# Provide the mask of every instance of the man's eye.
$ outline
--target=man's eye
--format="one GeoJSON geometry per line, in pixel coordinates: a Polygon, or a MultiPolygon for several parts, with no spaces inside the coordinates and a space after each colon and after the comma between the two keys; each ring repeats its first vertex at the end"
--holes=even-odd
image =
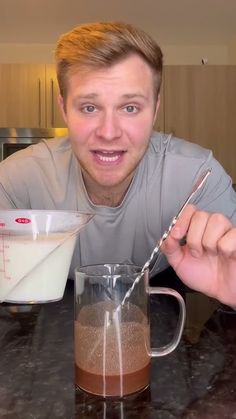
{"type": "Polygon", "coordinates": [[[96,109],[94,105],[87,105],[82,108],[83,112],[87,113],[91,113],[95,112],[96,109]]]}
{"type": "Polygon", "coordinates": [[[138,112],[138,110],[137,106],[133,105],[129,105],[124,108],[127,113],[134,113],[138,112]]]}

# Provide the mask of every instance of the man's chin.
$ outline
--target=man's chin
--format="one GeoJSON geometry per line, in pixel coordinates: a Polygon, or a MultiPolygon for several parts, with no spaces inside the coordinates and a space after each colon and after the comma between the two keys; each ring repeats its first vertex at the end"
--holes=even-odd
{"type": "Polygon", "coordinates": [[[113,181],[110,179],[106,181],[107,180],[99,180],[99,179],[95,182],[100,189],[109,190],[113,191],[117,188],[122,188],[122,182],[117,181],[113,181]]]}

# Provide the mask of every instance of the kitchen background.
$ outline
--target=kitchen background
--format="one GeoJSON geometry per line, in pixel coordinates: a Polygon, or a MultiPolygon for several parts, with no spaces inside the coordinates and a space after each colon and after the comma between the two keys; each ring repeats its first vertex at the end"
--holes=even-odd
{"type": "Polygon", "coordinates": [[[140,26],[154,37],[162,47],[164,54],[164,77],[161,95],[162,105],[156,124],[156,129],[169,132],[212,149],[216,157],[220,161],[236,183],[236,117],[236,0],[121,0],[114,2],[107,0],[91,0],[87,2],[80,0],[55,0],[51,2],[47,0],[0,0],[0,93],[2,101],[0,109],[0,128],[11,128],[10,133],[16,138],[23,128],[41,129],[44,134],[48,128],[51,135],[56,127],[56,135],[64,135],[65,130],[59,131],[64,125],[57,106],[58,89],[53,61],[53,49],[59,35],[80,23],[101,20],[125,20],[140,26]]]}

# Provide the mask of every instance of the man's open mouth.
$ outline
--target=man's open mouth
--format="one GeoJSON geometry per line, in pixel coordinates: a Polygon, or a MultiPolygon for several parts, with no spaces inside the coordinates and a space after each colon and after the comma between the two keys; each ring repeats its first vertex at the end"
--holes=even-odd
{"type": "Polygon", "coordinates": [[[111,151],[107,151],[95,150],[93,152],[98,160],[102,162],[112,163],[117,161],[124,155],[124,151],[116,151],[118,150],[111,151]]]}

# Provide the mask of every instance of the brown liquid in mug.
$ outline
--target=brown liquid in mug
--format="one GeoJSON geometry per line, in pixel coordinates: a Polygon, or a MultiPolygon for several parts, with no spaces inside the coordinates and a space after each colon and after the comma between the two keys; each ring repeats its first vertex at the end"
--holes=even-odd
{"type": "Polygon", "coordinates": [[[138,307],[129,305],[128,317],[122,315],[122,322],[113,320],[110,324],[105,321],[105,327],[100,325],[104,323],[104,304],[108,312],[115,308],[108,302],[101,302],[90,306],[83,307],[78,318],[75,322],[75,355],[76,383],[79,387],[88,392],[99,395],[108,396],[122,396],[134,393],[144,388],[149,384],[150,370],[150,357],[148,353],[149,347],[149,327],[146,318],[138,307]],[[134,311],[130,316],[130,310],[134,311]]]}

